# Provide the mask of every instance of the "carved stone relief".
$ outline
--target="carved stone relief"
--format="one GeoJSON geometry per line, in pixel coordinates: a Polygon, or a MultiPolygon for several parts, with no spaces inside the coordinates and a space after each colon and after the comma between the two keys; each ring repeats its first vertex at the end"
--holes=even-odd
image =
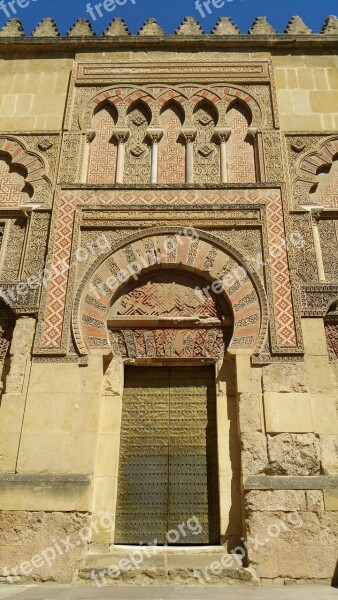
{"type": "Polygon", "coordinates": [[[115,178],[117,149],[116,144],[112,138],[115,125],[117,121],[117,111],[112,105],[106,104],[94,115],[92,123],[92,129],[95,133],[95,137],[90,143],[87,180],[89,184],[104,184],[115,183],[115,178]]]}
{"type": "Polygon", "coordinates": [[[49,213],[36,212],[32,214],[30,226],[30,233],[26,253],[22,276],[23,280],[31,276],[38,275],[44,267],[45,257],[47,253],[48,233],[50,218],[49,213]]]}
{"type": "Polygon", "coordinates": [[[227,143],[227,170],[229,183],[252,183],[256,182],[256,176],[254,142],[248,135],[248,128],[251,120],[248,111],[240,103],[235,103],[230,109],[227,115],[227,125],[231,130],[231,134],[227,143]]]}
{"type": "Polygon", "coordinates": [[[125,159],[124,182],[129,184],[136,183],[141,184],[150,183],[150,148],[146,140],[147,130],[151,121],[151,110],[143,103],[137,103],[130,108],[127,118],[130,134],[129,138],[125,145],[125,159]]]}
{"type": "Polygon", "coordinates": [[[202,102],[195,109],[193,117],[193,126],[197,132],[194,144],[194,182],[203,184],[220,182],[220,162],[218,146],[213,138],[218,119],[217,113],[215,109],[211,104],[202,102]]]}
{"type": "Polygon", "coordinates": [[[26,185],[24,169],[16,165],[12,167],[11,161],[4,156],[0,154],[0,207],[17,208],[29,202],[33,194],[33,190],[30,185],[26,185]]]}
{"type": "Polygon", "coordinates": [[[159,143],[158,164],[158,183],[177,184],[185,182],[185,151],[183,143],[179,140],[182,127],[184,120],[184,111],[178,104],[169,104],[161,114],[159,121],[160,127],[163,131],[163,135],[159,143]]]}
{"type": "Polygon", "coordinates": [[[322,255],[324,264],[325,276],[328,283],[338,283],[338,237],[337,239],[338,231],[338,221],[335,221],[327,219],[320,219],[318,225],[320,234],[322,255]]]}
{"type": "Polygon", "coordinates": [[[9,230],[7,236],[6,235],[7,241],[4,250],[4,259],[1,274],[1,281],[4,283],[12,283],[18,280],[23,249],[26,227],[26,220],[23,216],[22,218],[13,219],[9,220],[9,230]]]}

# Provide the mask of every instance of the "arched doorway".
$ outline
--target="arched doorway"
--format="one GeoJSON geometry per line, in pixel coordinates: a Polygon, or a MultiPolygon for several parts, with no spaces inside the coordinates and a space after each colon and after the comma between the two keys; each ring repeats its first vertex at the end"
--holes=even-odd
{"type": "MultiPolygon", "coordinates": [[[[261,348],[267,333],[267,306],[265,293],[257,274],[244,268],[245,262],[241,254],[224,241],[206,232],[175,227],[165,227],[144,231],[130,236],[108,254],[102,255],[87,272],[77,292],[73,313],[73,333],[79,352],[104,355],[105,366],[96,469],[94,512],[109,511],[113,516],[116,526],[110,540],[112,544],[137,544],[156,540],[156,544],[166,543],[166,533],[169,526],[175,529],[194,516],[198,518],[204,536],[180,536],[176,544],[228,544],[242,535],[240,471],[240,455],[236,400],[236,353],[252,354],[261,348]],[[155,484],[159,484],[158,473],[167,473],[163,483],[161,512],[155,514],[147,498],[143,505],[147,507],[144,519],[140,513],[132,520],[142,503],[134,494],[141,486],[135,482],[130,489],[130,473],[141,473],[140,481],[145,482],[143,469],[148,468],[144,461],[145,444],[156,436],[160,426],[162,433],[158,438],[165,448],[166,462],[148,472],[155,484]],[[179,508],[170,512],[171,492],[170,474],[172,436],[182,443],[176,465],[187,466],[189,479],[198,488],[198,474],[202,479],[204,504],[192,502],[183,501],[184,511],[179,508]],[[188,443],[193,445],[194,429],[202,442],[204,466],[183,462],[188,454],[181,426],[183,422],[188,443]],[[195,410],[196,428],[191,426],[190,407],[203,407],[200,416],[195,410]],[[178,431],[172,416],[172,405],[178,406],[178,431]],[[161,402],[165,419],[158,425],[161,402]],[[152,395],[154,402],[146,401],[152,395]]],[[[148,456],[158,460],[160,445],[148,444],[148,456]]],[[[182,488],[189,490],[183,471],[175,475],[182,478],[182,488]]]]}
{"type": "Polygon", "coordinates": [[[233,322],[231,307],[206,288],[207,282],[202,278],[190,273],[183,273],[176,269],[159,269],[126,286],[119,294],[108,313],[108,324],[114,355],[120,354],[125,361],[116,521],[115,543],[128,544],[146,543],[190,545],[218,544],[220,539],[215,361],[223,357],[232,336],[233,322]],[[186,525],[192,517],[199,522],[198,530],[191,531],[186,525]]]}

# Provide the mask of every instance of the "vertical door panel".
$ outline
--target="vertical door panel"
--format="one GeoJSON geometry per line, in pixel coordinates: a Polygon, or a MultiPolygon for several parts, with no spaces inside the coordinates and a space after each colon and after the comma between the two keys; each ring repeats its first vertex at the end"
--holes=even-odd
{"type": "Polygon", "coordinates": [[[131,368],[126,368],[123,402],[117,508],[115,543],[135,544],[153,542],[156,538],[159,545],[166,542],[168,489],[168,437],[169,415],[169,369],[153,368],[131,368]]]}
{"type": "Polygon", "coordinates": [[[219,521],[216,416],[215,377],[213,368],[171,368],[170,373],[169,451],[169,518],[168,529],[177,529],[179,524],[187,522],[189,518],[197,517],[202,527],[202,531],[198,536],[191,532],[181,536],[179,544],[219,544],[219,521]]]}
{"type": "Polygon", "coordinates": [[[178,526],[193,517],[197,517],[202,527],[202,532],[196,536],[185,526],[186,535],[180,534],[177,544],[219,544],[219,515],[215,378],[213,368],[145,368],[131,367],[126,369],[123,404],[115,543],[136,544],[156,541],[159,545],[167,542],[166,531],[178,530],[178,526]]]}

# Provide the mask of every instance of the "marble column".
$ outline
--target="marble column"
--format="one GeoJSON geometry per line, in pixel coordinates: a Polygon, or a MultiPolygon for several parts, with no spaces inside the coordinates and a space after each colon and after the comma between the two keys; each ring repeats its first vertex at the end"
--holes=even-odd
{"type": "Polygon", "coordinates": [[[163,135],[163,130],[158,128],[148,128],[147,131],[148,138],[150,141],[152,149],[151,156],[151,184],[157,184],[158,178],[158,144],[163,135]]]}
{"type": "Polygon", "coordinates": [[[227,128],[215,128],[215,136],[219,143],[220,151],[220,169],[221,183],[228,183],[227,162],[227,154],[226,143],[229,138],[231,134],[231,129],[227,128]]]}
{"type": "Polygon", "coordinates": [[[113,137],[117,142],[117,154],[116,167],[115,182],[119,184],[123,184],[124,171],[125,149],[125,143],[129,137],[129,129],[120,129],[116,128],[114,131],[113,137]]]}
{"type": "Polygon", "coordinates": [[[88,175],[89,162],[90,150],[90,145],[95,138],[96,134],[95,130],[90,130],[86,132],[85,137],[85,142],[83,156],[81,175],[81,183],[87,183],[88,175]]]}
{"type": "Polygon", "coordinates": [[[320,238],[319,227],[319,220],[324,207],[316,205],[305,205],[301,207],[310,212],[312,229],[314,244],[317,266],[319,281],[324,283],[326,280],[324,264],[320,238]]]}
{"type": "Polygon", "coordinates": [[[193,155],[194,148],[193,144],[197,134],[197,130],[191,129],[182,129],[182,135],[185,141],[186,147],[186,183],[194,183],[194,153],[193,155]]]}

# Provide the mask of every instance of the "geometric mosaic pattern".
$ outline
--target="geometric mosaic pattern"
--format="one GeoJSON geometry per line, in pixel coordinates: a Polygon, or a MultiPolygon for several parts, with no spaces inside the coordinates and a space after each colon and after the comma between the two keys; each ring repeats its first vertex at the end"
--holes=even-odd
{"type": "Polygon", "coordinates": [[[108,105],[93,116],[92,128],[96,133],[95,137],[90,144],[90,149],[87,182],[90,184],[104,184],[115,183],[115,177],[117,150],[115,145],[111,139],[113,134],[115,123],[113,118],[116,117],[116,110],[108,105]]]}
{"type": "Polygon", "coordinates": [[[311,193],[311,201],[320,205],[324,206],[324,208],[330,208],[334,209],[338,208],[338,160],[333,162],[329,173],[323,173],[317,176],[319,181],[318,187],[316,191],[313,195],[311,193]]]}
{"type": "Polygon", "coordinates": [[[227,154],[227,179],[229,183],[256,183],[256,175],[254,151],[252,140],[247,138],[249,124],[249,115],[247,110],[238,103],[236,103],[227,114],[227,125],[231,130],[231,134],[227,142],[226,148],[227,154]]]}
{"type": "Polygon", "coordinates": [[[135,284],[134,288],[123,295],[115,301],[108,316],[135,316],[150,317],[154,316],[171,317],[209,317],[221,319],[222,314],[216,301],[214,294],[206,295],[203,291],[205,280],[190,276],[186,273],[182,274],[176,271],[167,270],[156,272],[135,284]],[[201,294],[196,292],[197,287],[202,290],[201,294]]]}
{"type": "Polygon", "coordinates": [[[16,208],[28,202],[31,199],[27,193],[22,191],[24,188],[26,183],[24,177],[17,172],[11,170],[7,161],[2,158],[0,160],[0,206],[3,206],[16,208]]]}
{"type": "Polygon", "coordinates": [[[177,184],[185,182],[185,150],[183,145],[178,140],[182,126],[176,106],[170,106],[160,115],[160,125],[163,130],[163,135],[159,145],[158,172],[158,183],[177,184]]]}
{"type": "MultiPolygon", "coordinates": [[[[70,258],[75,208],[81,204],[111,206],[109,207],[157,205],[177,205],[177,190],[163,190],[159,191],[151,190],[101,190],[99,195],[90,190],[74,190],[64,191],[59,201],[59,206],[55,207],[56,217],[54,228],[55,241],[53,250],[52,263],[56,268],[52,272],[47,294],[47,300],[42,331],[41,349],[60,351],[65,308],[68,274],[65,269],[60,269],[60,260],[69,263],[70,258]]],[[[297,341],[293,305],[291,283],[288,267],[288,258],[285,243],[285,233],[281,193],[279,189],[202,190],[195,189],[180,191],[180,204],[189,206],[216,204],[259,204],[267,206],[267,226],[269,245],[274,244],[275,251],[268,257],[272,276],[272,303],[276,310],[275,323],[278,346],[282,348],[297,348],[297,341]]]]}
{"type": "MultiPolygon", "coordinates": [[[[200,232],[200,237],[195,240],[180,233],[180,228],[174,228],[172,232],[166,233],[166,228],[157,228],[155,237],[150,233],[136,234],[127,246],[129,252],[122,248],[98,260],[98,264],[94,266],[78,292],[73,315],[73,329],[78,347],[82,352],[107,350],[110,346],[107,328],[107,314],[113,295],[120,288],[122,273],[125,285],[134,282],[135,271],[129,266],[139,262],[138,276],[150,268],[161,271],[171,268],[179,271],[188,270],[206,279],[204,283],[204,289],[208,281],[218,281],[220,286],[218,298],[232,306],[234,325],[234,331],[230,347],[254,350],[265,331],[267,315],[262,286],[257,281],[261,294],[260,299],[251,279],[245,271],[240,269],[241,264],[235,253],[232,257],[224,248],[216,248],[213,236],[200,232]],[[176,249],[172,251],[171,242],[174,234],[176,238],[176,249]]],[[[189,303],[194,302],[191,298],[191,291],[185,295],[181,292],[181,307],[185,306],[185,298],[189,303]]],[[[146,298],[148,304],[152,289],[151,285],[147,295],[141,293],[141,300],[146,298]]],[[[174,297],[177,306],[176,292],[167,303],[166,311],[171,304],[174,297]]]]}

